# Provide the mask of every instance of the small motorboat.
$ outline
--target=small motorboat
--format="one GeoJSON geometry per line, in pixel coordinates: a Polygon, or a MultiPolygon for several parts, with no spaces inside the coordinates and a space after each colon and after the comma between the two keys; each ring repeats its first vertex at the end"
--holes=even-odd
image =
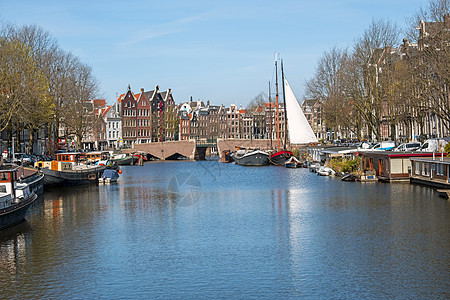
{"type": "Polygon", "coordinates": [[[298,168],[303,167],[303,165],[298,159],[293,156],[291,156],[285,163],[285,167],[288,168],[298,168]]]}
{"type": "Polygon", "coordinates": [[[311,163],[309,166],[309,170],[314,173],[317,173],[318,169],[321,167],[319,163],[311,163]]]}
{"type": "Polygon", "coordinates": [[[102,176],[98,179],[99,181],[99,183],[103,183],[107,184],[113,182],[117,182],[118,177],[119,179],[119,175],[122,171],[121,170],[117,171],[113,169],[105,169],[103,172],[102,176]]]}
{"type": "Polygon", "coordinates": [[[357,181],[357,176],[351,173],[345,173],[341,176],[341,180],[344,181],[357,181]]]}
{"type": "Polygon", "coordinates": [[[322,176],[326,176],[335,175],[335,171],[328,167],[322,166],[317,170],[318,175],[322,176]]]}

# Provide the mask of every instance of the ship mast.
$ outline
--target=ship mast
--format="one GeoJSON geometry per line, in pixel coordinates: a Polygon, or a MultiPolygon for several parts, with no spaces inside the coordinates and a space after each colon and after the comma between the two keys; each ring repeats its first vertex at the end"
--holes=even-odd
{"type": "Polygon", "coordinates": [[[270,122],[269,126],[270,138],[270,148],[273,149],[272,142],[272,108],[271,95],[270,84],[270,80],[269,82],[269,118],[270,122]]]}
{"type": "Polygon", "coordinates": [[[281,58],[281,70],[282,74],[283,90],[283,95],[284,113],[284,129],[285,127],[284,134],[284,148],[286,151],[287,147],[287,136],[288,132],[287,121],[287,115],[285,95],[284,75],[283,66],[283,61],[281,58]]]}
{"type": "Polygon", "coordinates": [[[277,132],[277,149],[279,152],[280,148],[279,131],[279,110],[278,91],[278,86],[277,67],[277,62],[278,58],[276,53],[275,56],[276,59],[275,61],[275,65],[276,89],[276,108],[277,132]]]}

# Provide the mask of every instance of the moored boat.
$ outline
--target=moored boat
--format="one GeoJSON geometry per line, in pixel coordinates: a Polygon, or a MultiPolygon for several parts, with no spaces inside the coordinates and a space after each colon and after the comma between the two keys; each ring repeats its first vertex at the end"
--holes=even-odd
{"type": "Polygon", "coordinates": [[[11,165],[13,166],[0,166],[0,229],[2,229],[14,225],[23,221],[27,211],[30,206],[37,198],[36,193],[30,191],[28,183],[19,183],[17,180],[17,166],[11,165]]]}
{"type": "Polygon", "coordinates": [[[32,168],[26,168],[23,171],[22,167],[18,170],[19,178],[18,176],[20,184],[21,183],[25,183],[29,185],[30,192],[33,192],[37,194],[35,195],[39,195],[43,194],[44,188],[44,177],[43,173],[36,169],[32,168]]]}
{"type": "Polygon", "coordinates": [[[335,175],[335,171],[328,167],[322,166],[317,170],[317,174],[321,176],[326,176],[335,175]]]}
{"type": "Polygon", "coordinates": [[[295,156],[291,156],[285,163],[285,167],[288,168],[299,168],[303,167],[303,165],[295,156]]]}
{"type": "Polygon", "coordinates": [[[230,163],[234,161],[233,152],[232,152],[229,150],[226,150],[222,151],[222,154],[221,161],[226,163],[230,163]]]}
{"type": "Polygon", "coordinates": [[[357,181],[357,176],[351,173],[344,173],[343,175],[342,173],[341,180],[344,181],[357,181]]]}
{"type": "Polygon", "coordinates": [[[105,169],[103,172],[102,176],[98,179],[99,181],[99,183],[108,183],[117,182],[119,175],[121,172],[121,170],[117,171],[112,169],[105,169]]]}
{"type": "Polygon", "coordinates": [[[317,163],[311,163],[309,166],[309,170],[314,173],[318,173],[317,172],[321,166],[320,165],[320,164],[316,162],[317,163]]]}
{"type": "Polygon", "coordinates": [[[274,165],[281,166],[285,165],[285,162],[290,159],[293,155],[294,154],[290,151],[286,150],[280,150],[282,151],[277,151],[277,152],[271,155],[270,155],[269,159],[270,163],[274,165]]]}
{"type": "Polygon", "coordinates": [[[62,153],[56,155],[57,159],[56,161],[44,162],[41,170],[44,175],[44,186],[68,186],[79,185],[98,182],[97,181],[107,167],[103,165],[87,165],[79,163],[79,153],[62,153]]]}
{"type": "MultiPolygon", "coordinates": [[[[134,158],[132,155],[120,154],[111,158],[110,161],[114,162],[118,165],[132,165],[134,162],[134,158]]],[[[137,158],[136,159],[137,161],[137,158]]]]}
{"type": "Polygon", "coordinates": [[[233,155],[234,160],[236,164],[244,166],[264,166],[269,165],[269,154],[266,152],[259,150],[237,150],[233,155]]]}

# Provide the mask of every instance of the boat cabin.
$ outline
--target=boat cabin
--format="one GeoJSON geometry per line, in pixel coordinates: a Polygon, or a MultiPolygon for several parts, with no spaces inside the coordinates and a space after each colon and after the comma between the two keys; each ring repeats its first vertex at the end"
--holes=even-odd
{"type": "Polygon", "coordinates": [[[17,180],[17,176],[18,166],[0,166],[0,209],[7,205],[7,200],[15,199],[15,183],[17,180]]]}
{"type": "Polygon", "coordinates": [[[440,188],[450,189],[450,158],[442,156],[435,156],[431,158],[411,158],[411,162],[412,166],[411,171],[411,183],[415,183],[429,186],[433,187],[440,188]]]}
{"type": "Polygon", "coordinates": [[[60,153],[56,154],[56,161],[61,162],[68,162],[72,163],[77,164],[80,162],[82,156],[81,153],[75,152],[70,152],[66,153],[60,153]]]}
{"type": "Polygon", "coordinates": [[[87,161],[92,162],[96,162],[100,160],[108,160],[109,158],[109,152],[105,151],[100,151],[96,152],[88,152],[84,153],[84,157],[87,161]]]}
{"type": "Polygon", "coordinates": [[[428,158],[433,156],[433,153],[415,152],[401,152],[403,153],[386,151],[374,151],[372,152],[358,152],[362,159],[361,166],[363,170],[374,171],[377,178],[382,181],[387,181],[410,180],[411,168],[411,158],[428,158]]]}
{"type": "Polygon", "coordinates": [[[56,160],[52,161],[39,161],[35,163],[35,167],[38,168],[46,168],[59,171],[72,170],[74,165],[78,165],[81,162],[82,158],[82,153],[70,152],[66,152],[68,153],[57,153],[56,156],[56,160]]]}

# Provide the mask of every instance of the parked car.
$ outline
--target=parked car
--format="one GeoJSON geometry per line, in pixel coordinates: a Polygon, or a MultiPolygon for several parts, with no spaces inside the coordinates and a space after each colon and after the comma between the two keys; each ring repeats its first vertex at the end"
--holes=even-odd
{"type": "Polygon", "coordinates": [[[366,150],[368,151],[387,151],[392,149],[396,146],[394,141],[384,141],[377,143],[370,148],[366,150]]]}
{"type": "Polygon", "coordinates": [[[30,164],[34,163],[33,159],[28,155],[24,153],[15,153],[14,156],[13,163],[20,164],[23,162],[25,164],[30,164]]]}
{"type": "Polygon", "coordinates": [[[420,143],[403,143],[393,149],[391,150],[394,151],[400,151],[404,152],[409,151],[415,151],[419,149],[420,149],[421,145],[420,143]]]}
{"type": "Polygon", "coordinates": [[[427,140],[424,143],[421,147],[419,151],[426,152],[443,152],[444,150],[444,148],[449,141],[450,143],[450,137],[446,137],[444,138],[435,138],[427,140]]]}

